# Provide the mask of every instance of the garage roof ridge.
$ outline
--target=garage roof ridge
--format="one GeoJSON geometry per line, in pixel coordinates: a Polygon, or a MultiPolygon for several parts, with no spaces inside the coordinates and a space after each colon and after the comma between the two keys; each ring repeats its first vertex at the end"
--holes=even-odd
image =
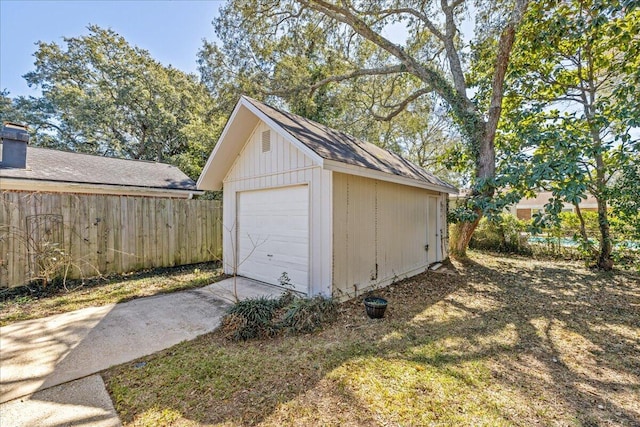
{"type": "Polygon", "coordinates": [[[365,176],[376,179],[448,193],[458,193],[455,187],[398,154],[304,117],[273,107],[243,94],[236,105],[198,180],[197,188],[217,190],[222,188],[224,178],[241,152],[242,147],[260,121],[269,126],[323,169],[349,174],[365,176]]]}
{"type": "Polygon", "coordinates": [[[449,192],[458,192],[455,187],[396,153],[304,117],[275,108],[250,97],[245,96],[241,97],[258,110],[283,130],[323,159],[339,162],[352,166],[357,166],[392,175],[419,181],[429,185],[445,188],[449,192]]]}

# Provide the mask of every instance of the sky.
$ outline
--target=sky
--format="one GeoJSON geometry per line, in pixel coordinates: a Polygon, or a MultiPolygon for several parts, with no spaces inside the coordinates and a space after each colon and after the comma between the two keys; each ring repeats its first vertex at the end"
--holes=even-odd
{"type": "MultiPolygon", "coordinates": [[[[0,0],[0,90],[8,90],[10,96],[39,95],[39,88],[30,88],[22,76],[34,68],[36,45],[38,41],[53,42],[64,46],[64,37],[76,37],[88,34],[87,25],[94,24],[113,30],[124,37],[130,44],[147,50],[153,58],[166,65],[171,65],[185,72],[197,73],[196,55],[203,44],[203,38],[214,42],[215,36],[211,22],[218,15],[220,7],[224,4],[223,0],[26,0],[0,0]]],[[[399,43],[406,41],[407,33],[402,24],[391,24],[382,34],[399,43]]],[[[462,29],[465,33],[472,30],[467,22],[462,29]]]]}
{"type": "Polygon", "coordinates": [[[73,37],[89,34],[86,28],[90,23],[106,28],[110,28],[121,35],[131,44],[149,51],[152,57],[166,65],[171,65],[185,72],[197,73],[196,55],[203,43],[203,39],[215,40],[212,23],[223,1],[200,0],[158,1],[154,0],[120,1],[107,0],[97,1],[82,0],[64,1],[40,0],[36,1],[0,0],[0,89],[8,89],[10,96],[37,95],[38,89],[28,87],[22,75],[34,69],[34,54],[37,41],[64,43],[63,37],[73,37]]]}

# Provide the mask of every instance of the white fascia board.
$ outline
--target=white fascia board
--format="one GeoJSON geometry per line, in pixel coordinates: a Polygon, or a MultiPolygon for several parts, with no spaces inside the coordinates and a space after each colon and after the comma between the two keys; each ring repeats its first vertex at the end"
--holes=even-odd
{"type": "Polygon", "coordinates": [[[346,174],[354,175],[389,182],[415,187],[442,193],[457,194],[458,190],[443,186],[400,176],[394,175],[371,169],[331,160],[324,159],[324,169],[346,174]]]}
{"type": "Polygon", "coordinates": [[[22,179],[9,178],[3,177],[0,190],[5,191],[22,191],[45,192],[68,193],[99,194],[159,197],[190,198],[194,195],[200,195],[204,193],[203,191],[193,190],[166,189],[146,187],[124,186],[101,184],[75,183],[71,182],[51,181],[45,181],[22,179]]]}
{"type": "Polygon", "coordinates": [[[237,115],[241,107],[241,102],[238,102],[235,107],[221,134],[200,175],[197,181],[196,186],[199,190],[201,187],[204,179],[208,172],[210,168],[214,158],[219,150],[228,133],[230,128],[234,122],[237,115]]]}
{"type": "Polygon", "coordinates": [[[292,144],[310,158],[316,165],[323,166],[324,159],[304,144],[295,138],[289,133],[255,106],[249,101],[243,97],[240,102],[260,119],[283,136],[283,138],[292,144]]]}

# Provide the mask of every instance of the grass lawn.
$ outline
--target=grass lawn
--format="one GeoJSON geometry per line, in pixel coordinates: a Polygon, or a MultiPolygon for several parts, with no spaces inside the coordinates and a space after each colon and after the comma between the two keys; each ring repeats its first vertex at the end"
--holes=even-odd
{"type": "Polygon", "coordinates": [[[124,425],[174,426],[219,425],[309,426],[314,425],[365,426],[482,425],[640,426],[640,277],[627,273],[604,273],[592,271],[574,263],[501,256],[472,252],[469,260],[449,267],[455,274],[428,272],[378,292],[390,302],[384,320],[369,320],[359,299],[342,305],[337,320],[316,334],[237,343],[228,342],[215,332],[143,359],[147,365],[125,364],[102,373],[124,425]]]}
{"type": "Polygon", "coordinates": [[[66,289],[59,287],[25,287],[0,290],[0,327],[21,320],[34,319],[84,308],[122,302],[141,297],[205,286],[222,278],[222,270],[216,262],[171,268],[155,269],[143,272],[114,276],[104,279],[90,279],[83,281],[68,281],[66,289]]]}

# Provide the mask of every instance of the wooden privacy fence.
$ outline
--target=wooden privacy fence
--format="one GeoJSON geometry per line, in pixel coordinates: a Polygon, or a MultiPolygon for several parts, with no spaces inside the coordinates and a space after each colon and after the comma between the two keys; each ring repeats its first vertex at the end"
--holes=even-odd
{"type": "Polygon", "coordinates": [[[221,201],[103,195],[17,192],[1,192],[0,215],[0,287],[18,286],[35,279],[49,280],[58,277],[74,278],[126,272],[155,267],[168,267],[221,259],[222,238],[221,201]]]}

